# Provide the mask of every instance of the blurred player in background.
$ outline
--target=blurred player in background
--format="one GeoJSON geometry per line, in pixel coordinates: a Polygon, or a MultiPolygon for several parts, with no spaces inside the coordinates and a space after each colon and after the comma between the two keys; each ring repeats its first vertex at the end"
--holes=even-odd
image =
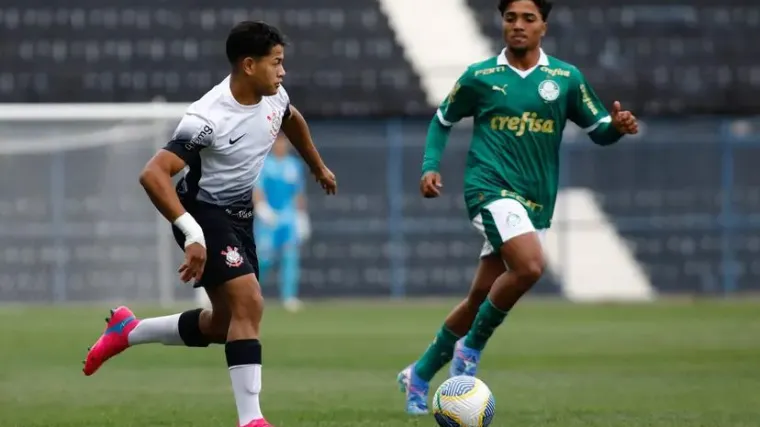
{"type": "Polygon", "coordinates": [[[559,149],[566,122],[571,120],[587,132],[593,142],[603,146],[615,143],[625,134],[637,134],[636,118],[615,101],[611,113],[607,111],[576,67],[544,53],[540,46],[547,29],[547,22],[552,6],[549,0],[501,0],[498,4],[506,47],[498,56],[470,66],[459,79],[429,125],[422,171],[421,192],[426,198],[438,197],[442,187],[439,165],[452,125],[466,117],[474,117],[474,127],[464,178],[464,193],[469,219],[485,240],[480,256],[480,262],[468,296],[448,316],[433,342],[419,359],[399,374],[398,381],[406,396],[406,412],[414,414],[426,413],[429,382],[441,368],[451,361],[450,375],[475,375],[480,356],[490,337],[516,303],[542,276],[545,266],[541,240],[551,223],[558,189],[559,149]]]}
{"type": "Polygon", "coordinates": [[[272,149],[272,153],[267,157],[254,192],[255,212],[258,219],[255,224],[255,233],[260,264],[259,280],[263,283],[275,262],[279,262],[279,286],[281,302],[288,311],[296,311],[303,307],[298,297],[298,288],[300,276],[300,244],[310,236],[310,225],[304,192],[304,180],[300,158],[289,154],[287,141],[284,135],[280,134],[272,149]]]}
{"type": "Polygon", "coordinates": [[[208,294],[213,309],[196,309],[161,317],[138,319],[127,306],[113,309],[105,330],[88,352],[83,371],[88,376],[93,374],[108,360],[132,346],[153,343],[191,347],[207,347],[212,343],[223,344],[240,427],[271,427],[262,414],[259,401],[262,384],[262,347],[259,340],[260,324],[263,313],[263,300],[257,279],[258,263],[253,234],[253,187],[261,171],[263,162],[281,129],[298,150],[325,191],[334,195],[337,186],[334,175],[325,165],[313,143],[305,119],[290,103],[289,96],[281,84],[285,74],[283,65],[285,41],[278,29],[261,22],[242,22],[234,27],[227,37],[226,52],[232,73],[189,107],[168,144],[147,163],[140,177],[140,182],[155,206],[172,225],[177,244],[184,249],[185,259],[179,269],[180,279],[184,282],[195,281],[195,287],[203,287],[208,294]],[[188,171],[174,189],[171,178],[186,167],[188,171]]]}

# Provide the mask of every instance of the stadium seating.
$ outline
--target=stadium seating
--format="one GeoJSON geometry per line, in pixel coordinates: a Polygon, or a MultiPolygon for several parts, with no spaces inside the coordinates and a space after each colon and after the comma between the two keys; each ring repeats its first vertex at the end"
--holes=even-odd
{"type": "MultiPolygon", "coordinates": [[[[550,27],[544,45],[548,53],[577,65],[606,102],[619,100],[641,115],[706,114],[743,114],[760,109],[760,68],[756,60],[760,51],[760,44],[750,42],[748,35],[753,33],[760,23],[760,6],[751,2],[734,0],[726,2],[688,1],[682,0],[660,4],[642,0],[632,0],[619,5],[601,1],[572,0],[557,2],[549,21],[550,27]]],[[[496,0],[468,0],[485,32],[493,41],[495,48],[503,46],[496,0]]]]}
{"type": "Polygon", "coordinates": [[[295,103],[310,115],[342,115],[355,116],[428,112],[417,76],[404,59],[404,55],[376,2],[371,0],[316,0],[305,3],[295,0],[263,0],[252,3],[239,0],[220,1],[212,7],[203,2],[182,0],[115,2],[94,2],[87,0],[71,0],[63,8],[49,1],[38,7],[0,7],[0,24],[3,43],[3,68],[0,74],[0,99],[16,102],[101,102],[150,101],[158,96],[173,101],[192,101],[227,74],[228,66],[224,57],[224,39],[230,27],[240,20],[264,20],[281,28],[292,43],[286,54],[287,87],[295,103]]]}
{"type": "MultiPolygon", "coordinates": [[[[48,2],[30,7],[18,0],[0,5],[0,23],[4,66],[0,74],[0,95],[4,100],[21,102],[96,101],[149,101],[159,96],[175,102],[192,100],[228,72],[221,47],[226,32],[234,22],[245,19],[262,19],[280,26],[293,42],[286,62],[289,72],[287,87],[301,106],[312,115],[429,114],[417,74],[411,68],[375,0],[314,0],[304,7],[302,2],[265,0],[250,4],[241,0],[226,0],[210,8],[206,3],[167,0],[160,3],[138,0],[125,4],[74,0],[61,7],[48,2]]],[[[602,1],[573,0],[556,3],[545,44],[546,51],[580,66],[606,103],[618,98],[641,115],[692,113],[742,113],[760,108],[760,68],[754,60],[760,53],[760,44],[747,40],[760,22],[760,6],[737,0],[720,3],[680,1],[663,6],[640,0],[612,6],[602,1]]],[[[484,30],[497,48],[502,45],[495,0],[468,0],[484,30]]]]}
{"type": "Polygon", "coordinates": [[[760,273],[760,235],[756,218],[752,224],[752,213],[760,211],[760,182],[753,160],[757,155],[757,146],[737,146],[726,159],[726,146],[719,144],[718,128],[690,124],[680,121],[676,123],[657,123],[650,125],[648,141],[630,141],[614,148],[569,150],[565,160],[567,185],[592,189],[602,207],[660,292],[720,292],[726,269],[724,256],[734,257],[734,264],[729,267],[735,274],[737,290],[756,289],[760,273]],[[732,175],[732,187],[724,187],[724,171],[732,175]],[[733,172],[725,169],[727,159],[733,164],[733,172]],[[722,228],[721,224],[730,224],[732,228],[722,228]]]}

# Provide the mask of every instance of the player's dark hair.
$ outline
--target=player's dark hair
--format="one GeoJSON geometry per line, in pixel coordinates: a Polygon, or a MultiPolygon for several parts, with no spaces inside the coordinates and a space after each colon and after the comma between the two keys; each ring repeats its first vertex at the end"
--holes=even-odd
{"type": "Polygon", "coordinates": [[[226,41],[226,55],[230,63],[234,65],[246,57],[259,58],[269,55],[272,49],[276,46],[280,45],[284,46],[287,44],[285,38],[281,32],[275,27],[260,21],[244,21],[235,25],[231,30],[226,41]]]}
{"type": "MultiPolygon", "coordinates": [[[[553,6],[553,3],[549,0],[532,0],[539,10],[543,21],[547,21],[553,6]]],[[[498,9],[501,15],[503,16],[509,5],[514,2],[519,0],[500,0],[499,2],[498,9]]]]}

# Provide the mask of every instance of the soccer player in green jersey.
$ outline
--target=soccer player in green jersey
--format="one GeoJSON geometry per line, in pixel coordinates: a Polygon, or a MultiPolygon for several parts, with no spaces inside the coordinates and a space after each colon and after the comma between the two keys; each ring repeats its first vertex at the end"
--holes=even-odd
{"type": "Polygon", "coordinates": [[[419,359],[400,373],[397,379],[406,395],[406,411],[413,414],[426,413],[430,379],[451,360],[450,375],[475,375],[481,353],[490,337],[516,303],[543,275],[545,263],[541,240],[552,219],[558,188],[559,148],[566,122],[570,120],[586,131],[594,143],[604,146],[618,142],[623,135],[638,133],[637,120],[630,111],[622,111],[618,101],[609,113],[576,67],[544,53],[540,46],[552,5],[549,0],[500,0],[498,7],[502,20],[506,48],[497,56],[472,65],[464,72],[438,110],[429,127],[423,164],[421,191],[425,197],[438,197],[442,186],[439,164],[452,125],[466,117],[473,117],[474,125],[464,178],[464,194],[469,218],[485,240],[480,256],[480,262],[468,296],[450,313],[433,342],[419,359]]]}

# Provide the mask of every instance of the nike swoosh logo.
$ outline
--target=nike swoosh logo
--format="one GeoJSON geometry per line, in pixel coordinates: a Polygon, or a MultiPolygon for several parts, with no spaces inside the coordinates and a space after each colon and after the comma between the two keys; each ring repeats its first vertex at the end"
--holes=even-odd
{"type": "Polygon", "coordinates": [[[230,138],[229,143],[231,145],[235,144],[237,142],[247,134],[244,134],[235,139],[230,138]]]}

